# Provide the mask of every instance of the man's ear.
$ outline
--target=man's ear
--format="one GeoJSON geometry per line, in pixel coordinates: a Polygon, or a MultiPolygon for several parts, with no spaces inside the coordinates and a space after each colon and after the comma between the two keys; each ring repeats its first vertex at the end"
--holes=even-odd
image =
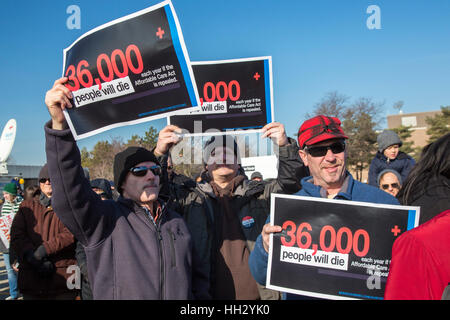
{"type": "Polygon", "coordinates": [[[305,166],[308,166],[308,161],[306,152],[303,150],[299,150],[299,155],[303,162],[305,166]]]}

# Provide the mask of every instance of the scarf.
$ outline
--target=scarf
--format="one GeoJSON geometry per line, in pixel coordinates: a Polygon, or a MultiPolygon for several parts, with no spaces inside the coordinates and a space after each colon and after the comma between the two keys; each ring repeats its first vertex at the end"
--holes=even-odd
{"type": "Polygon", "coordinates": [[[213,295],[214,299],[236,299],[255,300],[260,298],[258,288],[256,282],[252,276],[248,265],[248,261],[250,253],[247,246],[245,237],[241,228],[240,222],[237,215],[240,209],[240,202],[237,197],[233,198],[233,193],[246,177],[238,175],[223,189],[213,181],[209,182],[217,198],[218,206],[215,210],[215,227],[218,251],[215,255],[215,285],[213,289],[213,295]]]}

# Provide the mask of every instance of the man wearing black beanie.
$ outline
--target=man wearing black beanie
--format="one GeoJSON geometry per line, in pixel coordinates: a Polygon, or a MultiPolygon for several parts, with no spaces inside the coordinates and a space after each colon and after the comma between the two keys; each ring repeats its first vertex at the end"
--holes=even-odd
{"type": "Polygon", "coordinates": [[[101,199],[91,188],[83,173],[79,150],[64,118],[63,111],[66,107],[71,107],[69,100],[73,95],[63,84],[68,80],[64,77],[55,81],[53,88],[47,92],[45,101],[52,120],[45,125],[46,151],[50,176],[54,190],[52,204],[58,216],[85,248],[89,276],[94,299],[205,299],[209,298],[203,279],[196,264],[197,260],[193,253],[191,235],[184,220],[175,212],[169,209],[159,195],[161,168],[153,153],[143,148],[131,147],[116,155],[114,162],[114,183],[121,196],[115,201],[101,199]]]}
{"type": "Polygon", "coordinates": [[[159,162],[153,153],[141,147],[129,147],[123,151],[116,154],[114,161],[113,169],[114,175],[114,184],[120,194],[122,194],[122,190],[121,186],[125,179],[129,171],[134,165],[142,162],[149,161],[153,162],[159,166],[159,162]]]}

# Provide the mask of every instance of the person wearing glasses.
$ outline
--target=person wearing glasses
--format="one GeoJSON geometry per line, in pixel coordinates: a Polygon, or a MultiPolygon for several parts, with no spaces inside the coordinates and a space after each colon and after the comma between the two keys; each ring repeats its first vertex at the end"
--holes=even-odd
{"type": "MultiPolygon", "coordinates": [[[[240,164],[240,152],[236,140],[230,135],[221,135],[210,137],[203,147],[203,167],[202,180],[189,190],[179,189],[179,184],[172,189],[177,191],[176,200],[177,208],[187,222],[194,239],[194,247],[201,257],[204,273],[208,275],[209,291],[213,299],[228,300],[257,300],[280,299],[280,293],[257,285],[249,270],[248,259],[250,253],[270,211],[269,201],[271,192],[292,193],[299,191],[298,179],[308,174],[300,159],[296,141],[286,136],[284,125],[274,122],[264,126],[262,138],[270,137],[279,148],[278,156],[279,162],[278,178],[271,183],[251,181],[247,178],[240,164]]],[[[177,133],[181,133],[181,129],[170,124],[160,131],[157,144],[154,153],[162,159],[169,153],[172,146],[179,143],[180,139],[177,133]]]]}
{"type": "Polygon", "coordinates": [[[158,160],[151,151],[138,147],[130,147],[115,155],[113,167],[114,184],[120,196],[116,201],[103,199],[92,190],[88,180],[84,176],[81,165],[80,152],[63,115],[63,109],[72,107],[69,100],[73,95],[63,84],[69,79],[65,77],[55,81],[53,87],[47,92],[45,101],[52,120],[45,124],[46,150],[50,174],[54,191],[52,204],[58,216],[85,248],[89,278],[94,300],[103,299],[148,300],[209,298],[208,294],[203,288],[203,277],[196,264],[197,259],[193,253],[191,236],[184,220],[175,212],[169,209],[159,196],[161,168],[158,160]]]}
{"type": "Polygon", "coordinates": [[[399,149],[403,144],[398,135],[393,131],[389,130],[385,130],[379,134],[377,138],[378,150],[371,162],[369,168],[368,184],[378,187],[377,180],[379,173],[385,169],[391,169],[397,171],[400,175],[402,181],[405,181],[415,164],[415,160],[410,156],[399,149]]]}
{"type": "Polygon", "coordinates": [[[396,197],[400,190],[401,186],[401,178],[400,174],[396,171],[391,169],[385,169],[379,173],[377,180],[377,183],[380,189],[384,191],[389,193],[395,197],[396,197]]]}
{"type": "MultiPolygon", "coordinates": [[[[389,204],[400,204],[395,197],[375,187],[354,180],[350,172],[346,170],[347,148],[346,139],[349,139],[341,127],[339,118],[320,115],[304,121],[298,132],[299,154],[303,162],[309,169],[311,176],[305,177],[301,180],[302,189],[295,195],[376,203],[389,204]]],[[[250,256],[249,265],[253,276],[258,283],[265,284],[266,278],[270,234],[281,232],[283,227],[277,225],[271,226],[268,218],[256,242],[255,247],[250,256]]],[[[289,298],[293,298],[292,294],[287,294],[289,298]]]]}
{"type": "Polygon", "coordinates": [[[13,221],[11,228],[11,240],[10,245],[19,262],[18,281],[18,287],[23,296],[23,300],[74,300],[78,294],[77,290],[70,290],[65,283],[71,274],[67,272],[69,267],[76,264],[75,255],[75,240],[73,235],[64,225],[55,213],[53,206],[55,188],[48,172],[48,167],[46,163],[40,171],[39,176],[39,186],[41,193],[38,201],[32,198],[23,201],[13,221]]]}

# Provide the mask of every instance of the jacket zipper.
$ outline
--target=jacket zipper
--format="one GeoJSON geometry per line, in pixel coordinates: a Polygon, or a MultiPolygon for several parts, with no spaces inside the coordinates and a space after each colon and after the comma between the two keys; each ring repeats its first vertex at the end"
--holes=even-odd
{"type": "Polygon", "coordinates": [[[164,267],[163,248],[163,240],[160,228],[157,227],[155,223],[155,227],[157,228],[159,244],[160,264],[160,300],[164,300],[164,284],[165,280],[164,271],[164,267]]]}
{"type": "Polygon", "coordinates": [[[165,279],[164,272],[164,266],[163,245],[163,240],[160,228],[158,226],[151,215],[151,214],[147,209],[143,208],[145,212],[147,219],[151,221],[151,222],[154,226],[157,232],[158,247],[159,251],[160,261],[160,300],[164,300],[164,283],[165,279]]]}

